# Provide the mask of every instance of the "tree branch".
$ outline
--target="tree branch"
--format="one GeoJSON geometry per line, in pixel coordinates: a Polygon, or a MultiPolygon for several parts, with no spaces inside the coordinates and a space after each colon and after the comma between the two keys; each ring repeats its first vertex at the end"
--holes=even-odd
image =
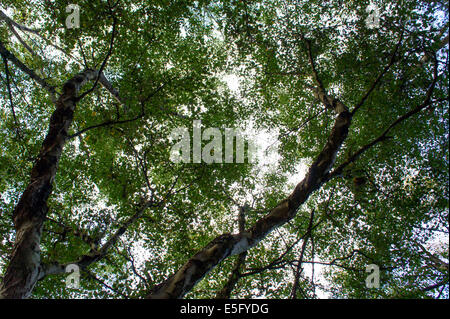
{"type": "Polygon", "coordinates": [[[305,38],[302,32],[299,32],[300,39],[304,42],[306,46],[308,59],[312,70],[313,78],[317,85],[317,87],[313,89],[315,95],[323,104],[327,109],[335,111],[336,113],[340,113],[348,109],[340,100],[335,98],[328,95],[322,81],[321,80],[318,73],[312,53],[311,40],[305,38]]]}
{"type": "Polygon", "coordinates": [[[142,118],[145,114],[142,113],[137,116],[133,118],[125,120],[113,121],[108,121],[98,124],[90,126],[79,131],[73,134],[68,136],[68,139],[71,139],[81,135],[86,132],[93,129],[97,128],[110,126],[118,124],[122,124],[132,122],[142,118]]]}
{"type": "Polygon", "coordinates": [[[38,56],[31,48],[22,38],[15,29],[13,24],[10,21],[13,21],[11,20],[9,21],[6,21],[6,23],[10,30],[17,39],[26,49],[28,51],[33,55],[36,56],[38,56]]]}
{"type": "Polygon", "coordinates": [[[16,133],[19,138],[21,138],[20,129],[20,127],[16,117],[12,95],[10,83],[10,75],[8,66],[8,62],[5,55],[1,54],[3,59],[5,70],[6,78],[6,82],[8,93],[11,109],[14,121],[16,128],[16,133]]]}
{"type": "Polygon", "coordinates": [[[10,61],[23,72],[25,73],[32,79],[36,82],[49,93],[51,98],[54,103],[56,103],[55,92],[56,94],[55,88],[49,84],[43,79],[38,76],[34,71],[30,69],[13,55],[10,51],[6,49],[2,42],[0,40],[0,53],[10,61]]]}
{"type": "MultiPolygon", "coordinates": [[[[116,16],[112,13],[112,9],[110,6],[110,14],[111,14],[113,18],[112,33],[110,41],[109,49],[103,61],[99,70],[98,75],[91,89],[88,90],[78,97],[77,100],[78,101],[82,99],[93,91],[94,91],[102,75],[107,62],[112,53],[114,42],[116,30],[117,20],[116,16]]],[[[102,79],[105,80],[106,78],[102,79]]]]}
{"type": "Polygon", "coordinates": [[[22,25],[16,22],[10,18],[1,10],[0,11],[0,20],[4,20],[6,23],[10,23],[11,24],[22,31],[30,32],[35,34],[39,34],[39,29],[32,29],[22,25]]]}
{"type": "Polygon", "coordinates": [[[150,291],[148,298],[182,298],[200,280],[213,268],[224,259],[230,256],[239,254],[246,251],[255,246],[273,230],[285,224],[295,216],[299,207],[308,199],[311,194],[322,185],[324,178],[331,168],[335,160],[337,153],[347,136],[351,120],[351,115],[345,105],[336,103],[334,109],[337,114],[334,126],[324,147],[310,167],[305,177],[295,188],[289,197],[282,201],[265,216],[257,221],[252,227],[242,234],[223,234],[213,240],[190,259],[173,275],[150,291]]]}
{"type": "Polygon", "coordinates": [[[382,78],[396,61],[396,56],[398,52],[398,50],[402,42],[404,33],[404,28],[403,28],[398,41],[391,55],[388,63],[382,71],[377,77],[371,86],[367,91],[365,94],[354,108],[352,112],[353,116],[358,110],[365,102],[370,95],[376,87],[382,78]]]}
{"type": "Polygon", "coordinates": [[[436,102],[441,102],[447,99],[440,99],[433,101],[431,99],[437,80],[437,74],[438,70],[437,61],[435,63],[433,79],[431,84],[427,91],[424,102],[414,108],[405,114],[399,117],[384,130],[381,135],[376,138],[370,142],[363,146],[357,151],[353,154],[344,162],[331,172],[326,178],[328,180],[341,175],[345,167],[357,160],[363,153],[375,145],[389,138],[387,134],[395,127],[404,121],[408,119],[422,110],[436,102]]]}
{"type": "Polygon", "coordinates": [[[65,270],[68,265],[73,264],[78,265],[81,269],[85,269],[89,266],[105,257],[112,246],[116,244],[122,234],[137,220],[145,213],[146,209],[152,206],[154,204],[152,202],[148,201],[140,208],[128,219],[123,223],[101,248],[97,249],[93,248],[92,247],[88,254],[81,256],[78,260],[71,262],[63,264],[57,263],[58,262],[42,263],[40,266],[40,270],[38,276],[38,280],[43,280],[46,276],[65,273],[65,270]]]}
{"type": "Polygon", "coordinates": [[[311,212],[310,217],[307,233],[307,235],[304,239],[302,244],[300,256],[295,273],[294,282],[293,287],[291,293],[291,299],[297,299],[297,293],[299,281],[299,279],[302,269],[302,263],[304,255],[304,252],[309,238],[312,237],[312,231],[314,216],[314,208],[311,212]]]}
{"type": "MultiPolygon", "coordinates": [[[[218,299],[230,299],[231,294],[240,277],[240,273],[243,266],[245,262],[247,255],[247,251],[243,251],[238,257],[226,284],[224,286],[217,294],[215,298],[218,299]]],[[[248,206],[243,206],[239,207],[239,217],[238,215],[239,233],[242,234],[245,230],[245,214],[247,209],[248,211],[248,206]]]]}

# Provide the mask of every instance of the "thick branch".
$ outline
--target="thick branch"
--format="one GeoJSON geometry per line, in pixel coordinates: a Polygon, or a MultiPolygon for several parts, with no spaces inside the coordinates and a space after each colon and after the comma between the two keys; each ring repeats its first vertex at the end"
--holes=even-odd
{"type": "Polygon", "coordinates": [[[311,40],[305,38],[301,32],[299,33],[300,39],[306,44],[307,54],[308,58],[312,71],[313,78],[316,83],[317,87],[313,89],[315,95],[323,104],[327,109],[332,110],[338,113],[341,113],[348,108],[339,100],[328,95],[322,81],[321,80],[318,73],[312,53],[311,40]]]}
{"type": "Polygon", "coordinates": [[[31,33],[38,34],[39,32],[39,30],[29,28],[18,23],[13,20],[7,16],[4,12],[0,10],[0,20],[4,20],[6,23],[11,24],[22,31],[31,32],[31,33]]]}
{"type": "Polygon", "coordinates": [[[338,115],[327,142],[309,169],[305,177],[296,187],[289,197],[282,201],[265,216],[256,222],[252,227],[242,234],[223,234],[213,240],[190,259],[173,275],[163,282],[152,289],[147,298],[181,298],[193,288],[195,284],[224,259],[230,256],[239,254],[246,251],[255,246],[273,230],[285,224],[295,216],[298,209],[309,197],[312,193],[322,185],[326,176],[334,163],[336,155],[347,136],[351,120],[351,114],[341,102],[334,109],[338,115]]]}
{"type": "Polygon", "coordinates": [[[8,21],[6,22],[10,30],[19,42],[29,51],[32,55],[37,56],[37,55],[31,48],[22,38],[15,29],[13,24],[10,22],[8,21]]]}

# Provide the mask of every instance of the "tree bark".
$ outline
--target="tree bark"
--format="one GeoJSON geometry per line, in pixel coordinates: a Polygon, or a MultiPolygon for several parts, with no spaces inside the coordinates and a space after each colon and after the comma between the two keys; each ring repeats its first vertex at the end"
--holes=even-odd
{"type": "Polygon", "coordinates": [[[32,169],[30,181],[22,195],[13,213],[14,226],[16,231],[15,241],[10,261],[0,287],[0,298],[29,298],[42,269],[40,261],[40,242],[43,224],[48,210],[47,201],[52,189],[52,184],[55,177],[60,157],[68,135],[68,130],[72,122],[77,99],[77,95],[80,89],[87,81],[96,79],[98,71],[86,70],[66,82],[63,87],[63,91],[56,103],[56,109],[50,118],[49,129],[43,143],[37,159],[32,169]]]}

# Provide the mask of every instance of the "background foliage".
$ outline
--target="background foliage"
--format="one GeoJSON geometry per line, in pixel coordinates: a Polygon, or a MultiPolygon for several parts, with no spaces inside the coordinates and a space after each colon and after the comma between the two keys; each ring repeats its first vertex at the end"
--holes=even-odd
{"type": "MultiPolygon", "coordinates": [[[[323,148],[333,123],[333,114],[326,111],[308,88],[313,84],[305,46],[299,38],[300,31],[311,40],[312,49],[323,84],[331,93],[351,107],[357,103],[389,61],[398,42],[402,39],[395,62],[355,117],[347,139],[337,158],[337,166],[363,145],[380,135],[394,120],[422,102],[432,79],[433,63],[418,63],[425,52],[437,52],[439,72],[433,98],[442,100],[393,129],[389,139],[365,152],[341,177],[332,180],[315,193],[288,225],[275,231],[248,254],[242,275],[232,295],[236,298],[289,298],[295,269],[312,210],[317,224],[304,250],[300,298],[368,298],[448,298],[448,214],[449,210],[448,131],[448,44],[442,48],[439,43],[448,32],[448,5],[435,1],[376,1],[382,13],[379,29],[368,29],[365,23],[369,1],[279,1],[275,0],[221,1],[120,1],[116,8],[117,30],[112,52],[104,72],[125,101],[122,105],[101,87],[78,103],[72,133],[103,122],[139,118],[130,122],[91,129],[69,141],[60,162],[41,247],[43,261],[70,262],[87,253],[93,241],[101,244],[150,197],[156,203],[136,222],[131,225],[107,256],[82,273],[80,290],[66,289],[64,276],[50,276],[39,282],[32,295],[36,298],[92,297],[97,298],[141,297],[181,266],[190,256],[220,233],[237,231],[237,207],[248,203],[247,225],[251,225],[292,190],[316,154],[323,148]],[[182,126],[190,128],[196,118],[206,127],[251,127],[279,133],[279,160],[252,164],[173,164],[169,159],[171,129],[182,126]],[[381,268],[381,289],[367,289],[365,266],[376,263],[381,268]],[[447,270],[435,265],[432,256],[447,263],[447,270]],[[230,77],[240,83],[237,90],[230,89],[230,77]],[[355,185],[354,177],[365,177],[365,185],[355,185]]],[[[60,91],[63,82],[87,67],[99,68],[110,47],[113,20],[106,1],[72,1],[80,6],[81,28],[65,29],[67,1],[2,1],[0,8],[18,23],[39,29],[40,36],[20,31],[31,52],[15,38],[6,24],[0,21],[0,39],[23,62],[60,91]]],[[[54,108],[48,93],[9,63],[12,97],[16,120],[11,111],[4,67],[1,71],[0,150],[0,230],[3,235],[0,244],[0,267],[4,272],[15,235],[11,214],[29,178],[29,173],[46,132],[48,120],[54,108]]],[[[218,266],[188,294],[188,298],[212,298],[225,283],[234,263],[234,257],[218,266]]]]}

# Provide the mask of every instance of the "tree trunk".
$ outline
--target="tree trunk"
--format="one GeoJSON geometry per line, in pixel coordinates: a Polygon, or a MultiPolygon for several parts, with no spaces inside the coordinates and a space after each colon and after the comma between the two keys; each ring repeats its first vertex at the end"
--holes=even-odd
{"type": "Polygon", "coordinates": [[[15,241],[10,261],[0,287],[0,298],[29,298],[43,268],[40,262],[40,242],[43,224],[48,210],[47,201],[52,189],[52,184],[55,177],[62,150],[66,142],[69,128],[72,122],[77,99],[77,95],[81,87],[89,80],[96,79],[98,72],[91,70],[87,70],[75,76],[64,84],[62,94],[56,102],[56,109],[50,118],[49,129],[41,148],[40,152],[31,172],[30,182],[23,193],[13,213],[14,226],[16,231],[15,241]]]}

